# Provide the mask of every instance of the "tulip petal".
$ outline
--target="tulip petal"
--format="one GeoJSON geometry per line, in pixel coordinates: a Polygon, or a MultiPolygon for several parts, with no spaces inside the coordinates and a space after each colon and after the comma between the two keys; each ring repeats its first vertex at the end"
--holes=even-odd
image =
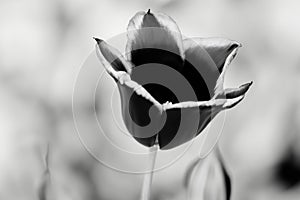
{"type": "Polygon", "coordinates": [[[245,96],[240,96],[232,99],[214,99],[209,101],[195,102],[185,102],[173,104],[169,103],[165,105],[163,105],[163,109],[167,114],[165,126],[161,130],[158,134],[158,140],[160,148],[164,150],[173,148],[191,140],[196,136],[202,132],[202,131],[217,114],[222,110],[231,108],[238,104],[245,96]],[[177,124],[179,126],[173,126],[177,124]]]}
{"type": "Polygon", "coordinates": [[[215,99],[207,101],[199,101],[201,102],[190,101],[173,104],[169,103],[162,108],[165,110],[175,109],[177,108],[181,109],[186,108],[201,108],[199,109],[210,107],[222,107],[224,108],[230,105],[240,102],[243,98],[243,96],[239,96],[239,97],[232,99],[215,99]]]}
{"type": "Polygon", "coordinates": [[[215,63],[220,73],[223,71],[224,65],[227,58],[233,50],[239,47],[241,47],[241,44],[235,41],[223,38],[192,38],[188,40],[192,40],[194,41],[204,49],[206,50],[211,57],[215,63]]]}
{"type": "Polygon", "coordinates": [[[215,98],[218,99],[224,98],[229,99],[236,98],[236,97],[245,95],[247,91],[248,91],[250,87],[253,83],[252,81],[248,83],[246,83],[242,85],[237,88],[227,88],[219,93],[218,94],[217,93],[215,98]]]}
{"type": "Polygon", "coordinates": [[[126,48],[127,55],[127,59],[131,61],[135,66],[138,66],[147,63],[157,63],[166,64],[173,67],[180,67],[176,65],[181,65],[183,61],[184,53],[182,45],[182,39],[181,34],[178,27],[173,19],[166,15],[159,13],[155,14],[150,12],[150,10],[147,12],[138,12],[130,21],[128,27],[128,40],[126,48]]]}
{"type": "Polygon", "coordinates": [[[162,112],[162,105],[153,98],[142,86],[128,78],[122,84],[119,80],[118,85],[119,89],[121,98],[123,119],[128,130],[133,137],[140,143],[144,145],[149,147],[154,145],[156,140],[158,131],[160,130],[164,122],[162,112]]]}
{"type": "Polygon", "coordinates": [[[127,61],[126,60],[121,54],[118,50],[108,44],[104,41],[100,39],[96,38],[93,39],[95,39],[97,43],[96,48],[96,53],[99,59],[104,66],[105,68],[112,77],[116,80],[118,80],[122,74],[126,73],[130,74],[131,72],[131,63],[127,61]]]}
{"type": "Polygon", "coordinates": [[[188,60],[193,59],[193,65],[199,68],[201,68],[201,72],[206,76],[205,82],[211,94],[211,88],[214,87],[214,89],[218,94],[223,88],[224,76],[226,69],[236,54],[238,48],[242,45],[239,43],[231,40],[220,38],[190,38],[183,41],[185,51],[186,59],[188,60]],[[211,64],[206,57],[208,53],[210,57],[212,62],[213,60],[214,65],[211,64]],[[207,54],[203,53],[204,50],[207,54]],[[204,63],[203,59],[206,61],[204,63]]]}
{"type": "Polygon", "coordinates": [[[218,70],[215,66],[214,62],[206,50],[199,45],[194,41],[190,39],[184,40],[185,58],[184,66],[181,72],[189,82],[193,88],[197,96],[198,101],[207,101],[211,99],[214,95],[214,91],[217,80],[219,76],[218,70]]]}
{"type": "Polygon", "coordinates": [[[123,119],[128,130],[133,137],[140,143],[144,145],[149,147],[154,145],[157,138],[157,134],[164,120],[162,118],[162,105],[156,100],[143,87],[134,81],[132,81],[130,76],[131,68],[131,64],[123,57],[119,51],[109,45],[105,42],[99,39],[96,39],[97,43],[96,49],[97,55],[100,60],[108,72],[115,80],[118,84],[119,89],[121,98],[122,109],[122,113],[123,119]]]}

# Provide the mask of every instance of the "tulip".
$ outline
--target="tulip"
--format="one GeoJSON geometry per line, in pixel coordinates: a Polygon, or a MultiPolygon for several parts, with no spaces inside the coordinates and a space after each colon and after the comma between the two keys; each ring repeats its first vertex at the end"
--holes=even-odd
{"type": "MultiPolygon", "coordinates": [[[[116,82],[118,86],[121,98],[122,113],[125,124],[131,135],[140,143],[148,147],[158,144],[161,150],[171,149],[189,141],[201,133],[213,118],[221,111],[225,109],[231,108],[240,102],[249,88],[252,82],[244,84],[237,88],[225,89],[223,87],[225,73],[229,64],[235,56],[241,44],[231,40],[219,38],[197,38],[183,39],[177,26],[173,19],[166,15],[162,14],[154,14],[149,11],[147,13],[143,12],[138,12],[129,22],[127,35],[128,39],[126,49],[126,57],[122,55],[119,51],[102,40],[94,37],[97,43],[96,48],[97,55],[107,71],[116,82]],[[160,65],[157,64],[165,65],[180,73],[189,83],[195,93],[195,98],[191,97],[184,97],[179,100],[170,90],[162,85],[155,84],[155,77],[157,73],[147,73],[151,69],[158,69],[160,65]],[[145,78],[149,79],[153,78],[153,83],[144,85],[140,84],[145,78]],[[139,73],[144,70],[146,73],[139,73]]],[[[173,77],[165,73],[165,79],[172,81],[173,77]]],[[[179,86],[178,90],[184,90],[179,86]]]]}
{"type": "MultiPolygon", "coordinates": [[[[149,148],[153,155],[150,155],[150,166],[154,167],[156,154],[158,149],[165,150],[171,149],[190,141],[202,132],[216,115],[223,110],[231,108],[241,102],[253,82],[246,83],[237,88],[224,89],[223,85],[226,69],[237,53],[240,43],[228,39],[218,38],[183,38],[175,21],[168,16],[160,13],[155,14],[149,12],[138,12],[130,21],[128,26],[126,51],[124,55],[116,49],[101,39],[96,38],[96,52],[99,59],[109,74],[116,82],[120,93],[123,120],[129,132],[137,142],[149,148]]],[[[150,188],[153,174],[153,170],[144,180],[141,199],[149,199],[150,188]]]]}

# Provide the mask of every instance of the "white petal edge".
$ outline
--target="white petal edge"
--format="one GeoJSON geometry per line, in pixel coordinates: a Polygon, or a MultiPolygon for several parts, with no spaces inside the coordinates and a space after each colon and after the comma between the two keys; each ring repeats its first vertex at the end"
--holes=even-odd
{"type": "MultiPolygon", "coordinates": [[[[96,53],[99,59],[102,63],[109,74],[117,80],[118,80],[118,83],[131,89],[132,89],[132,91],[146,99],[153,103],[153,105],[157,106],[162,112],[162,105],[156,100],[155,100],[149,92],[139,84],[132,80],[131,79],[129,74],[123,71],[117,71],[113,69],[113,68],[104,57],[100,51],[98,46],[96,43],[96,53]]],[[[127,62],[125,59],[124,62],[126,61],[127,62]]],[[[123,59],[122,62],[123,64],[123,59]]]]}
{"type": "Polygon", "coordinates": [[[224,64],[223,69],[218,79],[217,78],[217,82],[215,88],[215,95],[219,94],[223,89],[224,83],[225,74],[227,70],[228,67],[233,59],[237,53],[238,49],[242,46],[240,45],[242,44],[238,43],[238,46],[230,53],[226,59],[224,64]]]}
{"type": "MultiPolygon", "coordinates": [[[[119,80],[122,75],[124,74],[128,74],[127,72],[123,71],[116,71],[106,59],[101,52],[101,50],[99,48],[98,44],[95,45],[96,53],[96,54],[101,63],[103,64],[107,72],[113,77],[118,80],[119,80]]],[[[119,55],[118,57],[121,61],[122,63],[129,72],[129,74],[131,73],[131,69],[132,67],[130,62],[126,61],[124,57],[115,49],[111,48],[110,50],[114,51],[112,52],[117,54],[115,55],[119,55]]]]}
{"type": "Polygon", "coordinates": [[[197,102],[193,101],[189,101],[173,104],[168,102],[168,103],[162,105],[164,110],[187,108],[192,108],[211,107],[219,107],[224,109],[229,108],[230,108],[240,102],[244,97],[244,95],[231,99],[214,99],[207,101],[199,101],[197,102]]]}
{"type": "MultiPolygon", "coordinates": [[[[175,39],[175,40],[178,45],[180,55],[184,60],[184,52],[182,36],[179,28],[176,23],[172,18],[167,15],[163,13],[152,13],[151,11],[152,16],[153,14],[157,20],[162,26],[162,28],[163,28],[169,32],[175,39]]],[[[130,19],[127,29],[127,35],[128,41],[134,41],[135,39],[135,32],[137,29],[141,29],[142,27],[143,18],[146,13],[147,12],[141,11],[137,13],[130,19]]],[[[132,48],[131,42],[127,42],[126,48],[126,52],[127,60],[131,60],[131,56],[130,52],[132,48]]]]}
{"type": "Polygon", "coordinates": [[[162,26],[166,28],[169,32],[175,39],[178,45],[180,54],[183,59],[184,59],[185,55],[184,53],[183,42],[182,35],[180,30],[178,26],[174,20],[169,16],[163,13],[157,13],[153,15],[157,18],[157,19],[162,25],[162,26]]]}
{"type": "MultiPolygon", "coordinates": [[[[217,37],[201,38],[195,37],[197,38],[191,37],[193,38],[185,38],[183,42],[184,48],[185,51],[191,48],[197,48],[197,45],[204,49],[205,51],[205,47],[214,46],[216,47],[224,45],[224,42],[229,42],[238,46],[226,57],[225,62],[222,68],[224,68],[223,69],[218,79],[214,90],[215,90],[215,95],[214,97],[223,90],[224,78],[227,69],[234,57],[237,53],[238,49],[242,46],[239,42],[225,38],[217,37]]],[[[212,57],[210,57],[211,60],[214,64],[214,61],[212,57]]],[[[208,51],[207,54],[209,55],[208,51]]]]}
{"type": "Polygon", "coordinates": [[[146,89],[139,84],[134,81],[131,80],[129,76],[129,79],[126,79],[123,83],[119,82],[123,85],[133,90],[137,95],[141,96],[151,102],[162,111],[162,105],[154,98],[152,96],[146,89]]]}

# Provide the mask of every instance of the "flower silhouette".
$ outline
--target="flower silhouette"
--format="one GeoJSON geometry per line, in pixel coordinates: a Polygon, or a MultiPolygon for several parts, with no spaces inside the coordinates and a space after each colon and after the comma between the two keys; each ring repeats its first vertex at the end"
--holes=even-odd
{"type": "Polygon", "coordinates": [[[240,102],[253,82],[244,84],[237,88],[224,89],[223,86],[226,69],[236,54],[238,49],[241,45],[237,42],[231,40],[219,38],[191,38],[183,39],[175,22],[168,15],[152,13],[148,9],[148,12],[138,12],[129,22],[127,33],[128,38],[125,55],[123,55],[116,49],[100,39],[96,38],[96,54],[107,71],[116,82],[120,93],[123,119],[130,134],[140,143],[149,147],[158,144],[161,149],[171,149],[191,140],[199,134],[220,111],[231,108],[240,102]],[[189,93],[188,88],[193,90],[189,93]],[[178,73],[182,78],[177,77],[178,73]],[[164,82],[169,83],[164,86],[164,82]],[[185,87],[186,82],[189,86],[185,87]]]}

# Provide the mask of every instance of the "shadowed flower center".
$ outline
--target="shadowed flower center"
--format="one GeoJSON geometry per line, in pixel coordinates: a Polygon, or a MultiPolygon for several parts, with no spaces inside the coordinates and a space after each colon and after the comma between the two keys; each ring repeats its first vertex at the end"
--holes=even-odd
{"type": "MultiPolygon", "coordinates": [[[[141,84],[144,77],[140,76],[154,76],[157,74],[145,74],[135,73],[135,69],[139,67],[152,67],[151,63],[164,65],[169,67],[174,70],[180,73],[189,83],[192,87],[195,92],[197,99],[189,99],[189,96],[181,100],[184,101],[203,101],[210,100],[213,94],[213,88],[208,89],[202,74],[198,71],[196,67],[186,60],[182,60],[181,56],[176,54],[172,52],[161,49],[149,48],[135,50],[131,52],[131,61],[135,66],[132,71],[131,79],[141,84]]],[[[168,101],[174,103],[179,103],[176,97],[170,90],[163,86],[159,86],[158,84],[148,84],[146,85],[142,85],[158,102],[162,104],[168,101]],[[166,91],[169,90],[169,92],[166,91]]],[[[171,79],[174,77],[165,75],[165,79],[171,79]]]]}

